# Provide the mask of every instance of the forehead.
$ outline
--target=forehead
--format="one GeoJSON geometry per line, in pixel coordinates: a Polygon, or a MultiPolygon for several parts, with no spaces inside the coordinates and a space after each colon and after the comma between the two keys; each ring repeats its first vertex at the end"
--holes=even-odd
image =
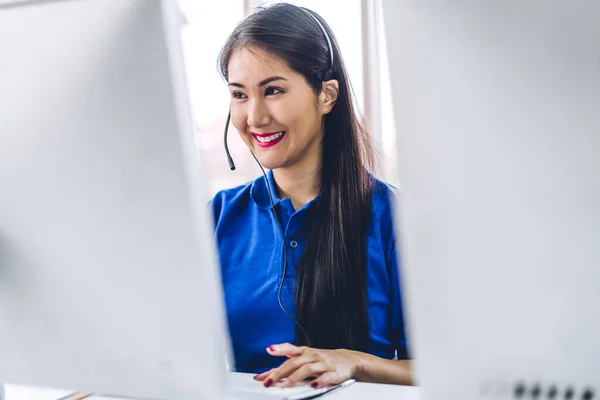
{"type": "Polygon", "coordinates": [[[269,77],[278,76],[289,78],[295,75],[299,75],[296,71],[292,70],[284,60],[262,49],[255,47],[248,48],[242,47],[234,50],[229,61],[228,68],[229,82],[235,82],[242,83],[246,85],[251,85],[269,77]]]}

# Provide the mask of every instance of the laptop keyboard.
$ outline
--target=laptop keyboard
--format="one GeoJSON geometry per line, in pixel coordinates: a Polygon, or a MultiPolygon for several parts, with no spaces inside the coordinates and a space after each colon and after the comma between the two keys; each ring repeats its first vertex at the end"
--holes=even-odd
{"type": "Polygon", "coordinates": [[[260,384],[253,387],[244,387],[244,392],[254,392],[268,395],[272,395],[276,397],[286,397],[299,394],[310,391],[316,391],[306,382],[301,382],[294,386],[288,388],[284,387],[280,384],[267,388],[260,384]]]}

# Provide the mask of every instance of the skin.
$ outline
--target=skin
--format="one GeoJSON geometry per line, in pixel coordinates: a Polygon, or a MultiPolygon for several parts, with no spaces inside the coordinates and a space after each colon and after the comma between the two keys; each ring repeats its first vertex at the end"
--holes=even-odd
{"type": "Polygon", "coordinates": [[[233,52],[228,65],[232,123],[246,144],[265,168],[272,169],[280,196],[290,198],[296,209],[315,198],[319,190],[319,173],[321,166],[322,139],[324,128],[323,116],[330,112],[334,105],[338,94],[338,81],[334,80],[324,82],[322,92],[317,96],[303,76],[290,68],[285,62],[260,49],[250,49],[242,48],[233,52]],[[280,131],[286,131],[285,137],[276,145],[268,148],[260,147],[252,133],[261,134],[280,131]]]}
{"type": "MultiPolygon", "coordinates": [[[[239,48],[234,51],[228,64],[229,86],[231,96],[231,120],[243,140],[264,167],[273,170],[278,193],[281,198],[289,197],[296,210],[315,198],[319,190],[319,172],[321,167],[322,139],[324,132],[324,116],[330,112],[335,104],[339,91],[338,80],[323,81],[321,93],[316,94],[303,76],[289,67],[286,62],[259,48],[239,48]],[[261,147],[254,134],[262,134],[286,131],[281,141],[271,147],[261,147]]],[[[283,381],[283,386],[291,386],[309,378],[315,378],[310,385],[316,388],[337,384],[351,378],[359,381],[394,384],[413,384],[410,361],[385,359],[365,353],[343,349],[335,350],[326,350],[304,347],[298,347],[288,343],[270,345],[266,350],[272,356],[289,358],[280,367],[255,376],[256,380],[264,382],[267,387],[283,381]]]]}

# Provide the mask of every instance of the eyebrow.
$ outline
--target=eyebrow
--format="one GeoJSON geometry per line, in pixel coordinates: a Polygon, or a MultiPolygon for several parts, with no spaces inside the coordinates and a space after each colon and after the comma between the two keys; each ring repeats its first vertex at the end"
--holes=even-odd
{"type": "MultiPolygon", "coordinates": [[[[282,80],[286,81],[288,80],[283,77],[279,76],[273,76],[260,81],[258,86],[261,87],[278,80],[282,80]]],[[[241,88],[245,88],[245,86],[239,83],[235,82],[230,82],[229,81],[228,86],[232,86],[241,88]]]]}

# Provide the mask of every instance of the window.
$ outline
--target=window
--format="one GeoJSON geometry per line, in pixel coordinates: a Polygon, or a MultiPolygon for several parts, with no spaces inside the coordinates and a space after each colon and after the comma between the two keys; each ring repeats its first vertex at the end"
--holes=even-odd
{"type": "Polygon", "coordinates": [[[376,7],[377,17],[377,22],[374,28],[377,35],[379,55],[378,58],[379,76],[380,118],[382,158],[382,169],[384,178],[390,183],[399,187],[397,149],[395,121],[393,106],[393,101],[391,88],[390,75],[384,20],[382,16],[382,5],[380,0],[379,0],[376,7]]]}
{"type": "Polygon", "coordinates": [[[236,186],[256,177],[259,170],[234,128],[230,126],[229,144],[232,155],[236,163],[237,171],[230,171],[223,146],[223,133],[229,109],[230,99],[229,91],[217,68],[218,53],[235,26],[244,18],[244,0],[215,1],[179,0],[182,10],[188,20],[181,33],[191,100],[197,130],[196,141],[204,170],[204,175],[210,185],[208,193],[212,197],[218,190],[236,186]]]}

